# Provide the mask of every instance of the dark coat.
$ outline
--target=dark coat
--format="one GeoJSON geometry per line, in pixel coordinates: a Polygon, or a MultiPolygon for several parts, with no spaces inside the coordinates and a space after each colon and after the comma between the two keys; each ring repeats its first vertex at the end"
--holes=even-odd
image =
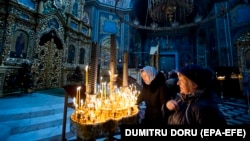
{"type": "Polygon", "coordinates": [[[178,94],[176,98],[176,100],[178,103],[178,109],[171,114],[168,119],[168,124],[173,125],[201,125],[218,126],[222,126],[227,125],[227,122],[225,117],[221,111],[220,111],[218,106],[216,102],[215,95],[216,94],[211,91],[203,90],[197,90],[194,94],[186,95],[182,94],[178,94]]]}
{"type": "Polygon", "coordinates": [[[163,73],[159,72],[158,72],[155,78],[150,84],[151,85],[146,85],[143,81],[143,87],[139,96],[138,95],[137,104],[139,104],[143,101],[144,101],[146,105],[145,116],[142,122],[142,124],[148,125],[153,124],[151,125],[160,124],[160,126],[163,122],[164,121],[163,118],[164,117],[161,109],[163,105],[164,107],[166,102],[166,101],[170,99],[170,96],[167,95],[167,89],[166,82],[165,84],[166,79],[163,73]]]}

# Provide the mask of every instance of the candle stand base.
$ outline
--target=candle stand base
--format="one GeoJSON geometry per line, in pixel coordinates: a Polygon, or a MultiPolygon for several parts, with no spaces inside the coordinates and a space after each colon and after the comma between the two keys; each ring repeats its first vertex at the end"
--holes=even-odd
{"type": "Polygon", "coordinates": [[[106,120],[102,122],[85,123],[84,124],[83,119],[76,117],[74,113],[71,116],[71,122],[70,126],[71,132],[75,134],[80,138],[87,141],[95,141],[96,139],[97,138],[102,136],[106,137],[105,140],[106,141],[116,141],[121,140],[114,137],[115,134],[119,133],[120,124],[121,125],[125,124],[123,125],[135,124],[138,122],[137,121],[139,110],[137,106],[131,108],[131,112],[129,115],[121,117],[122,118],[111,118],[106,120]]]}

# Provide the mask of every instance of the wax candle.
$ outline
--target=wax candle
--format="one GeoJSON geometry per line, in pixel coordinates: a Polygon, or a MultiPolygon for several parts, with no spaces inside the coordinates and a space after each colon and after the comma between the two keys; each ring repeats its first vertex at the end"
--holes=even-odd
{"type": "Polygon", "coordinates": [[[86,83],[85,81],[86,89],[87,94],[88,92],[88,64],[85,69],[86,73],[85,72],[86,81],[85,79],[86,83]]]}
{"type": "Polygon", "coordinates": [[[103,98],[103,83],[100,83],[100,88],[101,98],[101,102],[103,98]]]}
{"type": "Polygon", "coordinates": [[[104,78],[100,77],[100,84],[102,84],[102,79],[104,78]]]}
{"type": "Polygon", "coordinates": [[[77,104],[80,105],[80,99],[81,101],[80,92],[81,87],[79,87],[81,86],[77,87],[76,100],[77,104]]]}
{"type": "Polygon", "coordinates": [[[74,96],[73,101],[74,107],[76,105],[76,101],[74,96]]]}
{"type": "Polygon", "coordinates": [[[105,100],[106,90],[106,83],[104,81],[103,86],[103,96],[105,100]]]}
{"type": "Polygon", "coordinates": [[[83,108],[83,99],[81,99],[81,108],[83,108]]]}

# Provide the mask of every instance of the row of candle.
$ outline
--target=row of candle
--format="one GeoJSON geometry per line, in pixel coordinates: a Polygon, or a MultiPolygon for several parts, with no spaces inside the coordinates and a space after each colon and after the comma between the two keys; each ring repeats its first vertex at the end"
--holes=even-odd
{"type": "MultiPolygon", "coordinates": [[[[112,100],[118,102],[123,102],[119,100],[123,100],[128,101],[125,103],[131,103],[131,102],[135,104],[135,101],[140,92],[136,90],[136,89],[133,85],[128,87],[127,89],[123,89],[121,92],[121,88],[117,88],[116,85],[114,91],[113,90],[112,94],[106,82],[103,82],[100,88],[100,85],[97,86],[98,92],[92,95],[95,96],[99,95],[99,97],[101,101],[106,100],[112,100]],[[109,99],[106,98],[109,96],[109,99]]],[[[83,104],[83,98],[81,98],[81,92],[80,94],[81,86],[77,87],[76,97],[73,98],[73,101],[74,105],[78,106],[82,106],[83,104]]],[[[87,92],[86,95],[89,95],[87,92]]]]}
{"type": "Polygon", "coordinates": [[[114,92],[110,94],[110,90],[108,87],[104,87],[103,83],[100,90],[97,94],[90,94],[86,93],[86,97],[83,101],[83,98],[79,97],[81,96],[80,91],[81,87],[77,88],[76,98],[72,98],[75,106],[75,115],[80,114],[79,118],[81,118],[84,113],[84,117],[88,117],[87,119],[93,121],[93,118],[96,118],[95,122],[105,121],[105,119],[112,118],[122,118],[123,116],[127,116],[131,114],[131,107],[134,107],[136,103],[137,97],[139,94],[139,90],[138,92],[134,86],[129,87],[125,90],[120,90],[122,89],[116,87],[114,92]],[[99,117],[99,121],[97,120],[99,117]]]}

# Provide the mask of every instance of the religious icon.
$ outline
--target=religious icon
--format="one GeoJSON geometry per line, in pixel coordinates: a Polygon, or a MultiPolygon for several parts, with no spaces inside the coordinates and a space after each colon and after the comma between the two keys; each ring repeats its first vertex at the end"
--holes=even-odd
{"type": "Polygon", "coordinates": [[[89,24],[89,16],[87,12],[84,12],[83,15],[83,22],[87,24],[88,26],[89,24]]]}
{"type": "Polygon", "coordinates": [[[17,31],[14,37],[14,39],[12,47],[10,54],[10,57],[17,58],[26,58],[27,41],[28,38],[26,33],[22,31],[17,31]]]}
{"type": "Polygon", "coordinates": [[[18,58],[21,57],[22,52],[25,46],[25,41],[23,33],[20,33],[16,40],[16,44],[15,48],[16,52],[16,55],[18,58]]]}

